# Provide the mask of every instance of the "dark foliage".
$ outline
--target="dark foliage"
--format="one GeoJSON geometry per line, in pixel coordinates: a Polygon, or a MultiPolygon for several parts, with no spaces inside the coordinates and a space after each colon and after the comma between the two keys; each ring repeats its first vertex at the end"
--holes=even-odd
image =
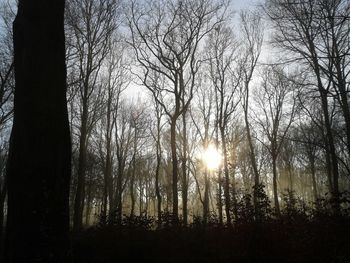
{"type": "Polygon", "coordinates": [[[110,226],[102,228],[91,228],[73,237],[75,263],[104,262],[288,262],[292,263],[299,262],[316,262],[320,263],[337,262],[350,262],[349,240],[350,230],[350,221],[345,218],[334,220],[311,221],[299,222],[295,221],[290,224],[275,220],[268,222],[236,225],[233,229],[216,227],[208,227],[204,228],[201,220],[198,217],[190,227],[172,228],[153,230],[148,230],[137,228],[121,228],[110,226]]]}
{"type": "Polygon", "coordinates": [[[112,224],[91,228],[73,236],[75,262],[147,262],[292,262],[316,262],[320,263],[337,262],[341,263],[350,262],[350,233],[349,192],[341,193],[341,215],[336,217],[331,211],[332,201],[327,195],[317,201],[315,208],[311,209],[293,191],[287,190],[282,195],[283,207],[280,218],[276,216],[271,206],[262,184],[254,189],[257,197],[256,208],[254,208],[253,193],[238,194],[237,203],[238,215],[233,228],[229,228],[224,225],[220,225],[217,214],[211,212],[206,220],[199,216],[193,216],[192,223],[185,227],[181,222],[173,222],[173,215],[169,212],[162,212],[161,222],[157,222],[154,217],[149,217],[144,214],[140,216],[123,216],[121,225],[112,224]]]}
{"type": "Polygon", "coordinates": [[[192,229],[217,229],[225,227],[224,225],[220,224],[220,222],[217,214],[213,212],[210,212],[207,218],[207,219],[202,218],[204,217],[193,215],[192,223],[188,226],[192,229]]]}
{"type": "MultiPolygon", "coordinates": [[[[319,220],[325,218],[332,218],[335,216],[333,210],[334,204],[336,200],[335,201],[332,194],[325,193],[327,194],[323,197],[319,198],[315,203],[312,210],[311,214],[314,219],[315,220],[319,220]]],[[[339,194],[340,212],[340,217],[345,217],[349,218],[350,216],[350,192],[348,191],[344,191],[339,194]]]]}
{"type": "Polygon", "coordinates": [[[303,222],[307,221],[309,216],[311,216],[310,209],[306,204],[301,198],[296,197],[295,192],[289,189],[287,189],[282,195],[282,199],[285,205],[284,209],[282,209],[281,213],[282,217],[282,220],[289,222],[299,221],[303,222]]]}
{"type": "Polygon", "coordinates": [[[253,193],[244,193],[238,201],[237,208],[238,212],[238,216],[236,219],[236,223],[240,224],[244,224],[256,222],[266,222],[272,218],[272,210],[269,199],[267,195],[264,190],[265,186],[261,184],[253,187],[253,193]],[[256,202],[254,206],[254,194],[256,198],[256,202]]]}

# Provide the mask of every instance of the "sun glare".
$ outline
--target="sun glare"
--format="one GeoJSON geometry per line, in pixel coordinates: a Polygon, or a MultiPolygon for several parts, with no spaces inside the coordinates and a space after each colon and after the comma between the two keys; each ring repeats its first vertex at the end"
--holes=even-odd
{"type": "Polygon", "coordinates": [[[214,145],[210,144],[204,151],[202,155],[202,159],[207,167],[208,169],[213,170],[218,168],[221,163],[222,156],[221,155],[214,145]]]}

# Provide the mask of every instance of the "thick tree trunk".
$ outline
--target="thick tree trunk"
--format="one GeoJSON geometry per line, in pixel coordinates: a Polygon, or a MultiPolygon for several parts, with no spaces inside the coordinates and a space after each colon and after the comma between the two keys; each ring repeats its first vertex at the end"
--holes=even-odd
{"type": "Polygon", "coordinates": [[[226,140],[225,136],[224,129],[220,128],[220,131],[222,143],[222,152],[224,159],[224,187],[225,205],[225,209],[227,221],[227,225],[230,227],[232,227],[231,215],[230,207],[231,209],[230,190],[230,183],[228,166],[227,153],[226,144],[226,140]]]}
{"type": "Polygon", "coordinates": [[[5,248],[5,262],[70,262],[69,221],[69,188],[71,169],[71,158],[70,135],[67,110],[66,91],[65,41],[64,36],[64,0],[41,1],[33,0],[20,0],[14,26],[15,79],[16,83],[13,126],[11,135],[9,155],[7,170],[8,184],[8,215],[5,248]]]}
{"type": "Polygon", "coordinates": [[[317,186],[316,177],[315,160],[314,155],[313,157],[312,153],[309,153],[309,158],[310,168],[312,184],[314,199],[315,203],[318,199],[318,195],[317,186]]]}
{"type": "Polygon", "coordinates": [[[122,158],[118,158],[118,172],[116,186],[116,195],[115,193],[116,198],[115,202],[116,206],[115,211],[115,216],[117,225],[121,225],[122,219],[122,199],[123,185],[122,187],[123,173],[124,169],[122,164],[123,160],[120,159],[122,158]]]}
{"type": "Polygon", "coordinates": [[[136,203],[134,190],[134,186],[136,170],[136,161],[137,143],[137,128],[135,123],[134,132],[134,144],[133,148],[134,153],[133,158],[133,168],[130,180],[130,189],[131,205],[131,209],[130,216],[133,217],[135,213],[135,203],[136,203]]]}
{"type": "Polygon", "coordinates": [[[108,200],[109,205],[108,210],[109,208],[109,218],[111,219],[115,207],[114,203],[113,188],[113,168],[112,145],[111,147],[112,141],[112,134],[113,130],[114,120],[112,122],[112,111],[111,107],[112,101],[112,95],[110,91],[110,85],[109,88],[108,96],[107,109],[107,116],[106,145],[106,155],[105,178],[105,189],[108,200]]]}
{"type": "Polygon", "coordinates": [[[277,165],[276,160],[277,162],[277,156],[274,154],[272,154],[272,159],[273,177],[273,187],[274,203],[277,216],[279,216],[281,215],[280,210],[278,195],[277,175],[277,165]]]}
{"type": "Polygon", "coordinates": [[[326,149],[327,153],[325,154],[329,154],[331,162],[330,166],[332,173],[332,179],[330,183],[332,183],[331,187],[333,191],[332,192],[333,203],[334,207],[333,207],[335,215],[336,214],[338,214],[340,209],[339,200],[339,186],[338,177],[339,179],[338,161],[335,147],[330,118],[329,115],[328,106],[327,93],[324,89],[320,88],[321,99],[322,105],[323,114],[326,131],[326,143],[327,141],[326,149]]]}
{"type": "MultiPolygon", "coordinates": [[[[111,211],[112,212],[114,208],[113,203],[113,191],[112,172],[112,168],[111,145],[112,132],[111,117],[111,102],[109,97],[107,108],[107,118],[106,123],[107,121],[106,134],[106,155],[105,159],[104,176],[104,206],[102,211],[102,215],[101,215],[103,220],[107,220],[107,211],[109,207],[109,210],[108,214],[110,218],[112,216],[111,211]]],[[[106,221],[102,222],[106,224],[106,221]]]]}
{"type": "Polygon", "coordinates": [[[77,186],[75,198],[74,208],[73,223],[73,228],[75,232],[81,230],[83,221],[83,215],[85,196],[86,162],[86,153],[87,131],[87,106],[83,106],[83,112],[82,116],[80,134],[79,149],[78,166],[77,177],[78,175],[77,182],[77,186]]]}
{"type": "Polygon", "coordinates": [[[157,159],[155,175],[155,189],[157,200],[157,215],[158,227],[162,226],[161,225],[161,213],[162,213],[161,209],[162,203],[162,199],[160,191],[159,175],[160,175],[161,155],[160,133],[160,120],[158,117],[157,124],[157,134],[156,151],[157,159]]]}
{"type": "Polygon", "coordinates": [[[348,94],[346,77],[344,73],[343,66],[344,60],[343,62],[342,56],[339,51],[339,48],[336,37],[333,34],[333,46],[335,54],[335,58],[333,60],[334,66],[335,64],[337,82],[336,85],[338,86],[340,95],[340,103],[344,118],[346,131],[347,144],[347,148],[349,156],[350,156],[350,112],[348,100],[348,94]]]}
{"type": "Polygon", "coordinates": [[[249,155],[251,162],[251,163],[253,170],[254,181],[253,196],[253,200],[255,215],[258,217],[260,214],[258,203],[258,191],[260,182],[259,173],[256,160],[255,151],[252,139],[251,134],[250,126],[248,118],[249,102],[249,83],[245,83],[246,91],[245,97],[244,100],[245,101],[244,106],[244,116],[245,124],[247,139],[249,147],[249,155]]]}
{"type": "Polygon", "coordinates": [[[203,209],[203,219],[205,224],[207,223],[209,212],[209,184],[208,171],[206,168],[205,175],[205,187],[204,192],[203,209]]]}
{"type": "Polygon", "coordinates": [[[102,225],[106,225],[107,221],[107,216],[108,192],[107,186],[108,184],[106,175],[106,171],[105,171],[104,175],[104,179],[103,196],[102,207],[100,217],[100,222],[102,225]]]}
{"type": "Polygon", "coordinates": [[[186,111],[184,111],[182,117],[183,117],[182,122],[183,120],[183,147],[182,152],[183,150],[182,167],[182,194],[183,214],[183,222],[185,226],[187,226],[188,220],[188,211],[187,207],[188,199],[188,192],[187,171],[187,140],[186,119],[186,111]]]}
{"type": "Polygon", "coordinates": [[[90,222],[90,216],[92,204],[91,205],[92,201],[92,189],[91,184],[88,184],[87,189],[87,195],[86,206],[85,221],[85,225],[88,226],[90,222]]]}
{"type": "Polygon", "coordinates": [[[178,162],[176,150],[176,119],[172,119],[174,120],[171,120],[171,142],[170,140],[171,145],[172,165],[172,193],[173,201],[172,199],[173,217],[174,223],[177,223],[179,218],[178,215],[178,162]]]}
{"type": "MultiPolygon", "coordinates": [[[[0,237],[2,237],[4,228],[4,220],[5,214],[4,216],[5,201],[7,193],[7,176],[5,175],[4,181],[0,194],[0,237]]],[[[1,250],[1,243],[0,245],[0,252],[1,250]]],[[[1,254],[0,257],[1,259],[1,254]]]]}
{"type": "Polygon", "coordinates": [[[327,164],[332,173],[332,185],[329,187],[332,188],[332,195],[334,207],[333,208],[335,214],[339,214],[340,207],[339,200],[339,178],[338,161],[334,141],[332,129],[331,120],[329,115],[328,102],[328,91],[324,87],[322,82],[319,63],[319,59],[317,55],[316,48],[313,42],[309,40],[310,46],[310,50],[312,54],[312,58],[313,66],[317,81],[318,89],[321,99],[321,103],[324,121],[324,124],[326,132],[326,154],[329,155],[331,163],[327,164]]]}
{"type": "Polygon", "coordinates": [[[218,205],[219,221],[220,225],[223,225],[223,210],[222,193],[222,173],[223,172],[219,171],[218,176],[218,205]]]}
{"type": "MultiPolygon", "coordinates": [[[[130,217],[133,217],[135,214],[135,204],[136,202],[134,190],[135,176],[135,163],[134,165],[134,166],[130,180],[130,192],[131,204],[130,217]]],[[[134,161],[135,162],[135,158],[134,161]]]]}

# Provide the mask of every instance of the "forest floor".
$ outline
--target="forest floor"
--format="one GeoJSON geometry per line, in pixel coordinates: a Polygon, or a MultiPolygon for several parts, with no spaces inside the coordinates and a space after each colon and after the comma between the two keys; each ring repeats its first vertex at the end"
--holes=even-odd
{"type": "Polygon", "coordinates": [[[295,222],[291,223],[281,222],[273,222],[262,224],[250,224],[237,226],[231,230],[224,228],[171,228],[158,230],[131,229],[112,227],[90,228],[78,234],[73,235],[73,251],[75,263],[144,262],[180,263],[185,262],[213,263],[220,262],[284,262],[293,263],[306,262],[329,263],[333,262],[340,263],[350,263],[350,220],[334,220],[332,221],[306,222],[295,222]]]}

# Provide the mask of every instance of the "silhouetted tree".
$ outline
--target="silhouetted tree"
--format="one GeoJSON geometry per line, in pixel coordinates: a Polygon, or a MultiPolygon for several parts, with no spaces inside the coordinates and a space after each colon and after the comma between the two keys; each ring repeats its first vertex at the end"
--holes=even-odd
{"type": "Polygon", "coordinates": [[[267,143],[263,142],[263,145],[267,148],[270,155],[273,175],[273,185],[274,203],[277,215],[280,215],[280,208],[279,204],[277,180],[278,180],[277,159],[279,155],[288,131],[294,119],[295,113],[295,98],[293,94],[295,87],[290,80],[293,76],[289,76],[280,68],[276,67],[266,68],[264,76],[261,89],[257,94],[257,98],[261,112],[261,118],[258,117],[258,123],[267,139],[267,143]]]}
{"type": "Polygon", "coordinates": [[[238,58],[238,48],[239,46],[230,27],[224,26],[217,26],[215,30],[209,34],[210,37],[207,43],[208,55],[208,62],[210,66],[209,74],[212,84],[215,88],[216,106],[217,115],[216,124],[219,130],[223,159],[224,183],[225,208],[227,220],[227,224],[231,227],[231,197],[230,192],[231,180],[232,182],[232,189],[233,209],[236,216],[236,199],[234,178],[230,178],[229,171],[228,148],[228,129],[230,122],[233,118],[235,112],[239,103],[238,89],[241,79],[241,71],[235,69],[238,58]]]}
{"type": "Polygon", "coordinates": [[[12,22],[15,15],[12,10],[12,6],[10,2],[0,4],[0,22],[3,26],[0,32],[0,236],[2,236],[4,217],[5,201],[7,193],[7,183],[5,169],[8,152],[9,136],[9,130],[13,114],[13,102],[14,80],[13,52],[12,33],[12,22]]]}
{"type": "Polygon", "coordinates": [[[146,1],[139,5],[133,0],[130,9],[130,18],[128,22],[131,33],[131,44],[135,51],[136,58],[143,71],[139,76],[142,83],[154,96],[163,108],[165,113],[168,117],[170,125],[172,165],[173,211],[174,220],[178,221],[178,183],[179,165],[177,149],[176,125],[181,115],[186,113],[193,97],[196,77],[200,64],[198,57],[198,52],[201,40],[222,21],[226,8],[225,1],[175,1],[163,0],[158,2],[146,1]],[[164,79],[163,85],[155,85],[154,77],[159,75],[164,79]]]}
{"type": "Polygon", "coordinates": [[[110,39],[116,27],[116,9],[118,5],[118,1],[104,0],[95,1],[89,0],[87,1],[69,1],[66,10],[67,31],[70,38],[68,41],[71,51],[71,56],[72,62],[76,70],[75,83],[77,90],[79,105],[79,119],[80,123],[79,128],[79,156],[77,174],[77,184],[75,196],[74,207],[73,226],[75,230],[81,229],[84,208],[85,192],[85,182],[87,151],[89,138],[100,113],[97,109],[101,107],[101,85],[99,85],[99,73],[103,62],[110,50],[110,39]]]}
{"type": "Polygon", "coordinates": [[[5,256],[5,262],[70,262],[69,221],[69,205],[68,207],[71,156],[70,141],[66,96],[66,77],[64,23],[64,0],[45,1],[21,0],[18,4],[18,11],[14,24],[14,58],[16,87],[15,94],[14,116],[7,169],[8,183],[8,216],[6,233],[5,256]]]}
{"type": "MultiPolygon", "coordinates": [[[[337,40],[334,33],[338,26],[336,22],[338,16],[348,24],[342,10],[349,10],[348,1],[340,1],[306,0],[308,1],[300,0],[295,1],[283,0],[270,0],[266,2],[266,11],[273,24],[275,30],[273,40],[275,45],[291,54],[295,55],[307,71],[312,72],[313,86],[318,91],[320,103],[323,115],[323,125],[325,132],[325,144],[327,165],[332,182],[331,186],[335,212],[339,213],[339,164],[334,135],[332,128],[332,115],[329,97],[332,85],[339,88],[338,90],[343,112],[345,115],[345,121],[349,120],[349,112],[343,84],[344,80],[344,70],[339,69],[339,65],[347,61],[339,57],[343,55],[344,49],[339,49],[340,40],[348,41],[348,31],[340,30],[340,39],[337,40]]],[[[342,27],[346,28],[345,24],[338,27],[342,27]]],[[[345,128],[350,128],[350,125],[346,125],[345,128]]],[[[346,135],[350,140],[350,134],[346,135]]],[[[296,61],[294,57],[291,61],[296,61]]]]}
{"type": "MultiPolygon", "coordinates": [[[[243,45],[241,61],[241,68],[243,76],[242,87],[242,103],[244,115],[244,121],[245,123],[247,140],[249,148],[249,152],[254,180],[255,189],[259,189],[260,179],[259,171],[258,167],[256,150],[254,146],[252,133],[253,133],[249,118],[250,102],[249,100],[251,92],[251,84],[261,52],[263,40],[263,27],[261,17],[255,13],[241,12],[240,16],[241,22],[242,39],[246,45],[243,45]]],[[[257,210],[257,195],[259,194],[254,192],[253,200],[256,214],[260,213],[257,210]]]]}

